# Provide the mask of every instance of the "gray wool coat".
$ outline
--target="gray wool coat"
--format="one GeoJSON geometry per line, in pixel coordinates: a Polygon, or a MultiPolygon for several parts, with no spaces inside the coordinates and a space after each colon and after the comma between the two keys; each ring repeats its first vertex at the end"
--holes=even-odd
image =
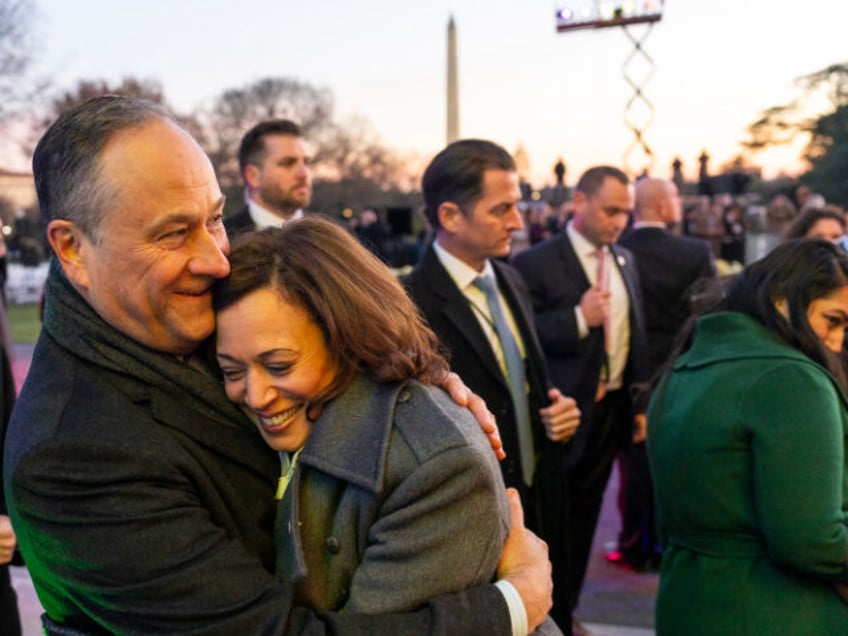
{"type": "Polygon", "coordinates": [[[320,415],[300,456],[293,479],[281,502],[277,515],[278,576],[295,583],[297,600],[315,609],[375,613],[416,609],[434,596],[492,581],[509,525],[509,513],[501,474],[489,442],[470,413],[454,404],[442,390],[410,381],[403,384],[379,384],[361,374],[343,395],[331,402],[320,415]]]}

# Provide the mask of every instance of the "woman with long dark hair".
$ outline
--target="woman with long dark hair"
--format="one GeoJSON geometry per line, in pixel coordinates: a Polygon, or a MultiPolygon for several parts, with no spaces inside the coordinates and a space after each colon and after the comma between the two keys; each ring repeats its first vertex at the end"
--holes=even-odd
{"type": "Polygon", "coordinates": [[[654,392],[648,415],[648,453],[654,481],[658,527],[664,548],[656,612],[658,635],[848,634],[848,608],[839,597],[845,586],[848,555],[846,445],[848,422],[841,351],[848,320],[848,255],[829,243],[812,239],[785,243],[733,279],[718,302],[685,333],[681,354],[675,359],[654,392]]]}

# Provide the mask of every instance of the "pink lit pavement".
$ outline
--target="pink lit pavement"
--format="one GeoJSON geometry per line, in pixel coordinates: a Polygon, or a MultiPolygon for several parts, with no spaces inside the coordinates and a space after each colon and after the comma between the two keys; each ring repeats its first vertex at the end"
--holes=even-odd
{"type": "MultiPolygon", "coordinates": [[[[649,573],[636,573],[607,563],[604,557],[606,544],[614,543],[619,529],[619,524],[615,501],[618,489],[618,472],[614,472],[607,489],[588,573],[577,614],[587,627],[599,636],[653,636],[653,605],[658,583],[658,575],[649,573]]],[[[41,634],[39,617],[42,609],[26,569],[22,567],[11,567],[12,579],[18,594],[24,636],[37,636],[41,634]]],[[[33,349],[31,345],[15,344],[13,370],[19,388],[22,384],[28,372],[33,349]]]]}

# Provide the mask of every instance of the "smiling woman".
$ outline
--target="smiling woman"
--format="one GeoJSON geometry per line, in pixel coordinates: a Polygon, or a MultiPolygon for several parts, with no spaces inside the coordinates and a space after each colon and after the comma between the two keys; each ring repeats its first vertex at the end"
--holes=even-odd
{"type": "Polygon", "coordinates": [[[217,314],[217,357],[223,373],[228,397],[248,411],[266,442],[280,453],[283,466],[277,524],[278,576],[296,582],[297,598],[314,609],[372,612],[416,609],[430,597],[492,580],[509,524],[505,492],[494,453],[472,416],[431,384],[441,379],[449,368],[437,350],[437,341],[391,272],[342,228],[314,215],[276,228],[242,235],[233,242],[230,277],[216,283],[213,300],[217,314]]]}

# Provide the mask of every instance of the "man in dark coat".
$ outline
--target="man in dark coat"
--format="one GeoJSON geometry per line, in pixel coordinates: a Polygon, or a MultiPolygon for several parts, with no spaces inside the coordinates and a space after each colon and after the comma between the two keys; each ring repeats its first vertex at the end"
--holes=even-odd
{"type": "Polygon", "coordinates": [[[237,213],[224,218],[224,227],[231,238],[242,232],[267,227],[278,227],[288,221],[302,216],[304,208],[309,205],[312,193],[312,179],[309,152],[299,126],[290,120],[274,119],[261,122],[249,130],[242,139],[238,153],[239,168],[245,187],[245,206],[237,213]]]}
{"type": "Polygon", "coordinates": [[[571,531],[572,603],[576,606],[584,579],[604,492],[615,456],[623,445],[644,439],[646,405],[633,403],[633,391],[644,383],[646,355],[638,278],[632,256],[627,250],[613,245],[627,224],[633,205],[633,192],[627,176],[616,167],[598,166],[585,171],[575,187],[573,218],[560,234],[517,254],[513,262],[527,283],[534,306],[537,331],[553,382],[562,392],[575,398],[581,411],[581,423],[567,453],[571,531]]]}
{"type": "Polygon", "coordinates": [[[531,628],[541,623],[550,607],[550,574],[543,543],[522,528],[510,533],[501,581],[432,600],[416,613],[385,616],[318,614],[294,605],[292,583],[275,577],[273,539],[274,489],[279,473],[279,458],[269,450],[239,408],[225,398],[219,373],[200,352],[215,327],[210,287],[229,272],[227,237],[222,224],[223,197],[208,159],[196,142],[155,104],[134,98],[105,95],[64,112],[39,142],[32,160],[39,203],[54,256],[47,282],[44,322],[28,376],[10,420],[4,452],[5,495],[18,542],[46,614],[43,620],[49,634],[68,628],[91,633],[296,634],[511,634],[524,617],[531,628]]]}
{"type": "MultiPolygon", "coordinates": [[[[715,275],[714,259],[708,244],[700,240],[673,234],[669,228],[681,222],[680,198],[676,185],[671,181],[646,177],[635,185],[634,228],[622,236],[618,243],[634,253],[642,292],[649,357],[648,371],[651,376],[660,371],[672,350],[676,335],[690,313],[690,291],[697,280],[715,275]]],[[[607,555],[609,561],[637,569],[657,568],[661,551],[656,535],[652,486],[644,443],[630,445],[622,450],[618,459],[620,484],[619,503],[622,525],[616,550],[607,555]]]]}
{"type": "Polygon", "coordinates": [[[565,444],[573,435],[580,420],[574,401],[550,385],[544,358],[535,333],[531,302],[519,274],[509,265],[498,260],[509,255],[512,233],[523,226],[518,177],[513,159],[503,148],[485,140],[460,140],[449,145],[434,158],[425,171],[422,184],[427,216],[436,237],[404,284],[448,353],[451,367],[495,413],[507,457],[500,463],[505,483],[521,492],[528,523],[549,544],[554,580],[554,606],[551,617],[562,627],[570,627],[570,606],[566,594],[570,572],[567,547],[568,521],[564,505],[566,479],[562,457],[565,444]],[[489,277],[500,296],[498,303],[511,340],[517,343],[525,373],[517,394],[511,392],[507,354],[498,323],[484,292],[475,285],[479,278],[489,277]]]}

